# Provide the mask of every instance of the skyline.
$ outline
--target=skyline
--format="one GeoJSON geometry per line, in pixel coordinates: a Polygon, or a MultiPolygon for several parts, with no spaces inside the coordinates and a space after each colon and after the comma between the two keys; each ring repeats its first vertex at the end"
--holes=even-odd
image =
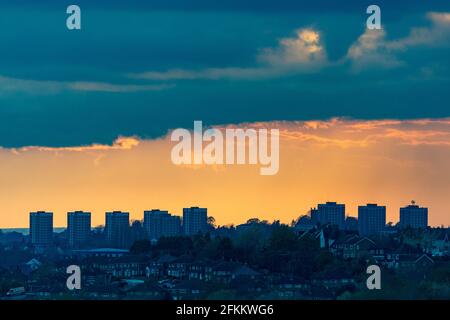
{"type": "MultiPolygon", "coordinates": [[[[143,222],[147,213],[158,212],[166,213],[174,217],[182,218],[183,214],[186,209],[209,209],[196,206],[190,207],[182,207],[182,214],[175,214],[164,209],[158,208],[147,209],[143,211],[141,219],[137,219],[129,218],[130,226],[134,220],[143,222]]],[[[92,215],[92,211],[75,210],[73,211],[68,211],[65,213],[67,220],[66,226],[57,226],[53,225],[53,229],[63,229],[68,227],[68,219],[71,214],[89,214],[89,221],[91,221],[92,215]]],[[[349,217],[356,218],[359,222],[358,216],[348,215],[347,211],[347,207],[345,203],[327,201],[322,204],[317,204],[310,210],[316,210],[322,205],[335,204],[344,205],[345,218],[349,217]]],[[[398,216],[399,218],[397,222],[391,221],[386,221],[386,226],[390,223],[396,224],[400,222],[401,210],[410,207],[415,207],[428,209],[429,208],[419,206],[414,200],[411,203],[402,207],[398,208],[398,216]]],[[[113,210],[105,212],[104,211],[105,223],[100,225],[92,225],[92,229],[106,225],[106,218],[108,214],[114,213],[121,213],[129,215],[131,212],[122,210],[113,210]]],[[[374,206],[377,208],[383,208],[384,212],[386,212],[387,206],[373,203],[359,204],[357,208],[374,206]]],[[[46,210],[36,210],[28,213],[29,215],[43,213],[52,215],[52,222],[55,216],[54,212],[46,210]]],[[[232,225],[235,226],[247,223],[247,221],[241,223],[235,222],[236,223],[221,225],[216,223],[216,227],[224,227],[232,225]]],[[[293,218],[291,221],[295,221],[304,216],[312,217],[310,211],[302,215],[293,218]]],[[[18,227],[14,228],[2,228],[5,229],[28,229],[25,227],[18,227]]],[[[450,227],[450,226],[441,225],[439,226],[429,226],[432,227],[450,227]]],[[[266,222],[272,223],[278,220],[268,221],[266,222]]],[[[215,217],[209,214],[208,213],[207,217],[215,217]]],[[[427,213],[427,220],[429,219],[428,212],[427,213]]],[[[254,218],[258,219],[260,218],[255,216],[254,218]]]]}
{"type": "MultiPolygon", "coordinates": [[[[388,203],[387,220],[396,221],[396,209],[413,200],[431,209],[430,225],[450,225],[450,200],[447,196],[450,192],[450,164],[447,160],[450,156],[450,119],[400,121],[396,120],[364,121],[334,119],[329,121],[281,122],[270,125],[280,128],[280,171],[275,176],[260,176],[258,167],[245,165],[191,165],[175,166],[170,159],[171,142],[169,133],[164,139],[144,140],[134,137],[121,137],[112,146],[101,145],[67,148],[52,148],[32,147],[0,151],[3,162],[0,173],[3,182],[0,186],[0,203],[3,214],[0,227],[27,225],[22,213],[43,208],[57,213],[80,209],[94,212],[93,224],[101,224],[101,212],[127,209],[134,218],[154,203],[176,214],[185,205],[200,205],[207,207],[221,225],[241,221],[257,216],[270,221],[276,219],[289,223],[293,216],[304,214],[315,204],[333,200],[347,204],[349,215],[356,215],[357,205],[367,203],[388,203]]],[[[265,124],[247,124],[243,126],[258,128],[265,124]]],[[[59,225],[65,221],[61,217],[54,222],[59,225]]]]}
{"type": "Polygon", "coordinates": [[[450,98],[450,2],[410,0],[407,4],[380,0],[381,30],[367,29],[367,5],[352,1],[338,4],[330,0],[306,1],[230,1],[220,4],[202,0],[164,2],[157,0],[150,3],[86,0],[79,0],[82,30],[68,30],[66,26],[66,6],[49,1],[23,1],[0,5],[0,53],[0,228],[27,226],[25,213],[41,209],[56,213],[55,225],[64,225],[64,212],[76,210],[92,211],[94,225],[102,224],[103,212],[124,209],[137,218],[145,210],[157,205],[179,216],[181,207],[195,205],[206,206],[219,224],[237,223],[256,216],[269,221],[278,219],[285,223],[305,213],[316,204],[332,200],[346,204],[350,216],[357,216],[357,205],[368,203],[387,204],[387,220],[397,222],[399,208],[413,200],[430,209],[430,226],[450,225],[450,115],[447,104],[450,98]],[[192,130],[194,121],[202,121],[204,128],[274,129],[280,131],[278,171],[272,176],[260,176],[258,166],[238,165],[174,165],[170,157],[174,145],[169,136],[177,129],[192,130]]]}

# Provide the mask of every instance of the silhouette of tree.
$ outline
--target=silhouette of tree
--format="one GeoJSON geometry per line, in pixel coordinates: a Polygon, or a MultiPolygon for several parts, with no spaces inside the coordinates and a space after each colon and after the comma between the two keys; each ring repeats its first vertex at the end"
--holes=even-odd
{"type": "Polygon", "coordinates": [[[151,244],[149,240],[144,239],[142,240],[135,240],[130,249],[130,253],[135,254],[146,254],[150,252],[151,248],[151,244]]]}

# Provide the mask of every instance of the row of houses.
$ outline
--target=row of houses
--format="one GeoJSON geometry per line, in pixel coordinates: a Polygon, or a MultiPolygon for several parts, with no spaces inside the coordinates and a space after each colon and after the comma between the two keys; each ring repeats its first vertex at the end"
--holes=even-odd
{"type": "Polygon", "coordinates": [[[119,278],[128,277],[143,277],[159,279],[167,278],[182,280],[199,280],[209,282],[229,283],[231,280],[239,278],[258,279],[261,275],[259,272],[244,264],[235,262],[221,261],[217,262],[205,261],[196,261],[190,256],[174,257],[170,255],[164,255],[155,259],[149,259],[148,257],[140,255],[124,255],[116,258],[101,256],[88,257],[82,260],[81,265],[83,269],[101,271],[119,278]]]}
{"type": "MultiPolygon", "coordinates": [[[[446,234],[441,238],[437,238],[432,242],[434,247],[421,246],[419,242],[415,247],[408,245],[402,244],[396,247],[389,246],[371,238],[366,237],[362,237],[355,233],[350,233],[341,235],[335,239],[327,236],[323,229],[312,234],[319,241],[322,248],[326,248],[335,256],[344,259],[357,259],[362,258],[371,259],[378,265],[388,269],[405,269],[424,268],[429,267],[434,264],[436,257],[450,256],[448,235],[446,234]],[[440,255],[435,255],[436,249],[440,251],[440,255]],[[435,250],[430,250],[431,247],[435,250]]],[[[304,232],[301,237],[312,232],[304,232]]]]}
{"type": "MultiPolygon", "coordinates": [[[[410,269],[420,267],[429,267],[435,263],[431,254],[421,247],[413,250],[402,245],[398,247],[394,248],[385,245],[381,245],[374,240],[367,237],[362,237],[356,234],[349,234],[337,239],[326,239],[325,243],[322,239],[321,244],[326,243],[325,245],[333,255],[345,259],[371,258],[378,265],[388,269],[410,269]]],[[[315,236],[320,237],[324,237],[322,230],[315,236]]]]}

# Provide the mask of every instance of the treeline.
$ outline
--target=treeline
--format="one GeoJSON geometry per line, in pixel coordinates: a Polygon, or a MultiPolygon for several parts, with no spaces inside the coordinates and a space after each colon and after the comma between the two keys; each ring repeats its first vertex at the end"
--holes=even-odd
{"type": "Polygon", "coordinates": [[[357,262],[339,261],[327,250],[320,248],[319,240],[311,235],[301,237],[289,226],[277,223],[271,225],[255,223],[233,238],[222,236],[212,237],[208,234],[189,237],[184,236],[161,238],[153,245],[147,240],[135,241],[130,250],[131,254],[146,254],[158,257],[165,254],[169,254],[177,257],[184,256],[191,256],[195,261],[208,260],[220,260],[244,263],[260,270],[266,270],[271,273],[280,273],[298,278],[309,279],[313,274],[318,273],[338,272],[348,274],[360,273],[364,269],[365,261],[357,262]]]}

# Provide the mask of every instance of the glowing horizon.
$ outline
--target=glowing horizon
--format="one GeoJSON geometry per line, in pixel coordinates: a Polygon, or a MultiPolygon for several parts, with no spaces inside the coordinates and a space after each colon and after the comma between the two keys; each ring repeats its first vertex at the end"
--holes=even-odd
{"type": "Polygon", "coordinates": [[[280,170],[276,176],[260,176],[258,166],[246,165],[203,165],[175,166],[170,159],[171,146],[170,134],[158,139],[148,140],[135,137],[120,137],[111,145],[96,144],[89,146],[52,148],[39,146],[7,149],[0,148],[0,177],[3,182],[0,186],[0,228],[28,228],[29,212],[41,210],[54,212],[54,227],[66,227],[66,212],[77,210],[92,212],[92,226],[103,225],[105,211],[118,210],[130,212],[130,220],[143,220],[143,211],[154,208],[163,209],[180,216],[183,207],[199,206],[208,208],[208,215],[215,217],[218,225],[240,224],[254,217],[267,221],[280,220],[287,224],[321,202],[332,201],[346,204],[346,215],[357,216],[357,206],[372,203],[387,206],[387,221],[398,222],[399,209],[415,199],[420,206],[429,207],[429,222],[431,226],[450,225],[450,198],[450,164],[447,160],[450,156],[450,119],[384,120],[355,120],[335,118],[327,121],[298,121],[245,123],[238,126],[244,128],[280,128],[280,170]]]}

